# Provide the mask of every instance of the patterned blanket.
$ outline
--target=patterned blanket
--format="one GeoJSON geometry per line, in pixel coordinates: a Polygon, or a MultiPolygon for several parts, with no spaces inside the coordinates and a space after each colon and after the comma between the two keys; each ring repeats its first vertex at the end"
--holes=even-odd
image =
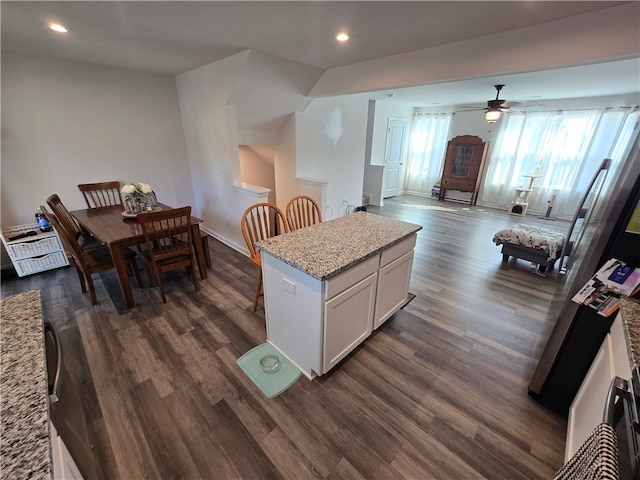
{"type": "Polygon", "coordinates": [[[497,245],[508,243],[542,250],[548,255],[548,261],[552,261],[556,259],[557,254],[562,247],[565,241],[565,235],[557,233],[537,227],[524,224],[517,224],[507,229],[501,230],[494,235],[493,242],[497,245]]]}

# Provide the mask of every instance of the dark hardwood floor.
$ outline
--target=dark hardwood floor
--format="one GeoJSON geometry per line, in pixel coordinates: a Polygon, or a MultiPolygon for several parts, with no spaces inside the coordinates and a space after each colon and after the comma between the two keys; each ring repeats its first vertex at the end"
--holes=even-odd
{"type": "Polygon", "coordinates": [[[62,337],[67,367],[80,386],[86,412],[106,478],[282,479],[549,479],[562,466],[567,419],[537,404],[527,393],[527,386],[552,326],[546,316],[552,299],[562,291],[562,279],[534,275],[525,261],[502,262],[501,250],[491,242],[494,232],[522,220],[565,232],[568,224],[510,216],[505,212],[411,196],[386,199],[384,207],[368,207],[368,211],[423,225],[418,237],[410,290],[417,297],[327,375],[312,381],[302,377],[288,390],[274,399],[266,399],[235,363],[242,354],[266,340],[264,311],[250,312],[258,272],[247,257],[210,238],[213,264],[198,293],[182,271],[166,274],[167,304],[162,304],[157,288],[134,289],[136,308],[126,311],[113,271],[95,276],[98,304],[92,307],[87,296],[82,294],[75,271],[70,267],[23,278],[2,279],[2,297],[37,288],[42,292],[44,317],[55,323],[62,337]]]}

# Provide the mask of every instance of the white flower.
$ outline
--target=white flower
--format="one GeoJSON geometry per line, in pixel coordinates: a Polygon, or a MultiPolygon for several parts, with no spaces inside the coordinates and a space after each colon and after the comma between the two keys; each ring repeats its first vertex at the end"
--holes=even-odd
{"type": "Polygon", "coordinates": [[[138,201],[146,201],[148,197],[153,191],[149,184],[138,182],[132,182],[127,184],[122,187],[121,192],[124,196],[125,201],[133,200],[138,201]]]}
{"type": "Polygon", "coordinates": [[[127,184],[123,186],[121,192],[125,195],[129,195],[135,192],[136,189],[134,185],[132,184],[127,184]]]}

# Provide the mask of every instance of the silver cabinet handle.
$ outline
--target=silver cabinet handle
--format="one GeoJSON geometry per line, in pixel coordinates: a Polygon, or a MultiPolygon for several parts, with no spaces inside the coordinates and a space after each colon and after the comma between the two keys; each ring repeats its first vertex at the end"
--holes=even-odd
{"type": "Polygon", "coordinates": [[[603,417],[603,422],[613,427],[614,421],[615,401],[617,397],[625,397],[629,395],[628,384],[626,380],[616,376],[612,380],[607,395],[603,417]]]}

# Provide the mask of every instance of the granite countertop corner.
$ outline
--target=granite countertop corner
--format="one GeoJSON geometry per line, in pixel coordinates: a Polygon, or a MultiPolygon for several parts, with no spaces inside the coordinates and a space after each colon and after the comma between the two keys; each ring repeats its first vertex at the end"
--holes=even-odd
{"type": "Polygon", "coordinates": [[[0,473],[3,479],[51,479],[52,472],[49,425],[48,395],[44,343],[43,323],[40,292],[34,290],[4,298],[0,302],[0,355],[2,359],[0,369],[0,473]]]}
{"type": "Polygon", "coordinates": [[[622,319],[623,329],[625,337],[630,366],[632,370],[637,367],[640,367],[640,301],[625,297],[620,297],[620,307],[622,315],[622,319]]]}

